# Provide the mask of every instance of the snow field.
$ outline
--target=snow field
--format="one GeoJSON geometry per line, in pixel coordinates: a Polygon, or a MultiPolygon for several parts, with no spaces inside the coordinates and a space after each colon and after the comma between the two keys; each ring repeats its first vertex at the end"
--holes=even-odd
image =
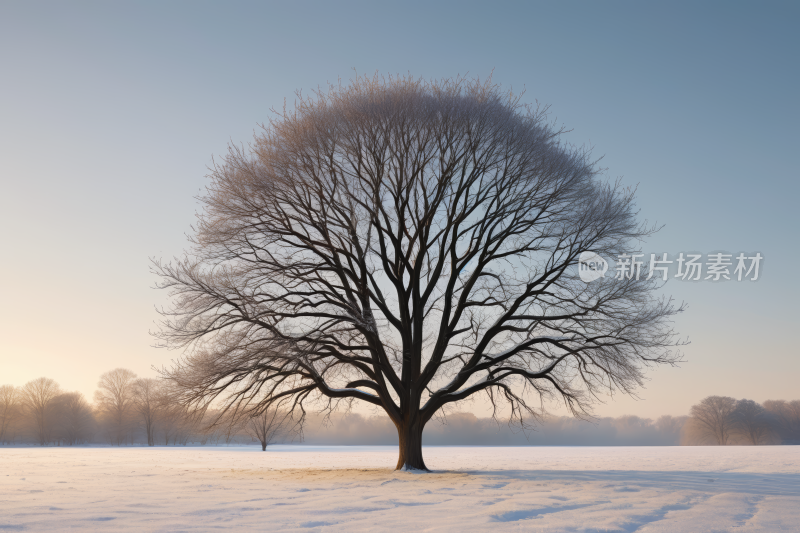
{"type": "Polygon", "coordinates": [[[342,447],[274,446],[265,453],[254,447],[122,448],[0,448],[0,531],[321,531],[475,531],[636,532],[800,531],[800,447],[521,447],[517,448],[425,447],[425,460],[434,473],[393,472],[397,456],[395,447],[342,447]]]}

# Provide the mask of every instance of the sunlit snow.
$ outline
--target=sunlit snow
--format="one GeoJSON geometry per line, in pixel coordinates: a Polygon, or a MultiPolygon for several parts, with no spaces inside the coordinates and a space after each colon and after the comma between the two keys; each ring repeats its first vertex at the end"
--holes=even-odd
{"type": "Polygon", "coordinates": [[[343,447],[275,446],[262,453],[257,446],[242,447],[128,448],[0,448],[0,531],[99,530],[115,531],[244,530],[277,531],[601,531],[605,532],[796,531],[800,522],[800,446],[721,447],[425,447],[425,460],[432,473],[395,472],[396,447],[343,447]]]}

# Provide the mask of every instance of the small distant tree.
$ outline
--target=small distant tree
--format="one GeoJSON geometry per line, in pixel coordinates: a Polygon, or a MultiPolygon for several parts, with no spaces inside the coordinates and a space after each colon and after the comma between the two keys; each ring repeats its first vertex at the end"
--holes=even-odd
{"type": "Polygon", "coordinates": [[[25,414],[31,426],[32,437],[42,446],[52,442],[54,426],[53,413],[55,405],[54,401],[61,393],[59,385],[53,380],[49,378],[41,377],[26,383],[21,390],[22,402],[25,414]]]}
{"type": "Polygon", "coordinates": [[[21,415],[21,395],[19,389],[12,385],[2,385],[0,388],[0,444],[12,442],[15,437],[16,427],[21,415]]]}
{"type": "Polygon", "coordinates": [[[763,403],[763,406],[772,420],[774,429],[783,444],[800,444],[800,400],[789,401],[779,400],[768,400],[763,403]]]}
{"type": "Polygon", "coordinates": [[[735,422],[732,416],[736,406],[736,400],[730,397],[710,396],[705,398],[698,404],[691,407],[690,414],[690,421],[692,425],[692,437],[703,443],[709,443],[719,445],[725,445],[729,443],[735,429],[735,422]]]}
{"type": "Polygon", "coordinates": [[[160,380],[152,378],[141,378],[135,380],[132,387],[133,403],[133,409],[138,416],[140,422],[145,429],[148,446],[155,446],[155,434],[157,417],[161,406],[161,388],[162,384],[160,380]]]}
{"type": "Polygon", "coordinates": [[[164,445],[167,446],[172,442],[177,443],[177,437],[184,407],[176,405],[168,386],[166,384],[158,389],[157,400],[157,407],[159,414],[156,426],[157,431],[160,435],[160,440],[163,440],[164,445]]]}
{"type": "Polygon", "coordinates": [[[200,438],[198,434],[202,431],[201,424],[201,418],[190,412],[184,406],[176,406],[177,418],[177,422],[173,439],[175,444],[186,445],[190,442],[196,442],[200,438]]]}
{"type": "Polygon", "coordinates": [[[69,445],[84,444],[92,438],[95,422],[91,406],[86,400],[83,394],[79,392],[62,393],[54,399],[54,415],[56,419],[56,429],[59,440],[65,444],[69,445]]]}
{"type": "Polygon", "coordinates": [[[176,400],[176,393],[170,382],[162,382],[158,388],[156,407],[158,411],[157,423],[156,427],[160,433],[165,445],[187,444],[189,440],[197,436],[198,431],[202,423],[204,411],[194,410],[176,400]]]}
{"type": "Polygon", "coordinates": [[[158,424],[158,430],[165,446],[169,445],[171,441],[175,444],[177,444],[177,440],[180,429],[180,414],[173,406],[162,406],[158,424]]]}
{"type": "Polygon", "coordinates": [[[218,444],[220,440],[227,439],[232,432],[239,432],[240,427],[232,428],[227,424],[220,424],[220,417],[216,410],[210,409],[198,416],[198,425],[197,434],[200,444],[204,445],[209,444],[218,444]]]}
{"type": "Polygon", "coordinates": [[[130,417],[133,406],[133,383],[136,378],[136,374],[130,370],[122,368],[118,368],[102,374],[98,385],[98,389],[95,393],[95,401],[104,418],[108,439],[111,444],[122,445],[128,440],[130,428],[130,417]]]}
{"type": "Polygon", "coordinates": [[[153,264],[174,299],[159,335],[166,346],[187,351],[165,375],[178,386],[180,403],[203,406],[221,398],[229,407],[257,413],[267,409],[292,410],[302,417],[307,406],[329,411],[361,401],[383,410],[397,428],[399,446],[398,469],[427,469],[422,456],[422,433],[428,421],[457,402],[482,394],[493,406],[495,415],[521,425],[539,415],[546,400],[562,402],[577,416],[584,416],[594,398],[608,391],[631,392],[643,383],[645,366],[679,361],[670,318],[681,309],[659,295],[660,277],[606,276],[587,283],[579,271],[581,258],[630,256],[655,229],[638,221],[634,191],[605,180],[588,150],[570,145],[544,109],[524,105],[518,96],[488,81],[457,79],[428,81],[407,77],[386,79],[377,75],[296,99],[296,108],[279,114],[248,148],[235,146],[212,171],[191,254],[173,264],[153,264]]]}
{"type": "Polygon", "coordinates": [[[766,410],[759,404],[752,400],[745,399],[737,400],[732,416],[735,432],[742,442],[747,444],[756,445],[767,443],[773,432],[771,420],[766,410]]]}
{"type": "Polygon", "coordinates": [[[277,442],[283,442],[289,440],[293,440],[301,435],[301,425],[298,421],[293,419],[290,412],[282,411],[275,409],[268,409],[268,410],[250,417],[245,424],[245,431],[260,442],[262,447],[262,451],[266,451],[267,445],[277,442]]]}
{"type": "Polygon", "coordinates": [[[681,435],[684,427],[685,427],[688,417],[684,416],[675,417],[667,415],[663,415],[656,420],[654,425],[664,441],[668,439],[672,441],[673,444],[679,444],[681,440],[681,435]]]}

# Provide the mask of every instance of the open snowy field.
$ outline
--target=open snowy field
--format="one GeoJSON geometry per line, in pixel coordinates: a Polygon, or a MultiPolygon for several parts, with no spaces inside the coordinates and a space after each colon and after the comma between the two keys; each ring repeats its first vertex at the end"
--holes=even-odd
{"type": "Polygon", "coordinates": [[[435,473],[419,474],[392,471],[397,456],[395,447],[340,447],[276,446],[264,453],[256,446],[229,448],[0,448],[0,531],[100,530],[109,531],[201,531],[224,530],[297,531],[599,531],[607,532],[800,531],[800,447],[531,447],[517,448],[425,447],[425,459],[435,473]]]}

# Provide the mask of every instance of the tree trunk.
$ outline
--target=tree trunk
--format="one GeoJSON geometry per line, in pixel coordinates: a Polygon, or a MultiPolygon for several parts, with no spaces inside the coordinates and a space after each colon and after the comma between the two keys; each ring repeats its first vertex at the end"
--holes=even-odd
{"type": "Polygon", "coordinates": [[[268,444],[264,441],[261,441],[262,449],[262,451],[266,451],[267,445],[268,444]]]}
{"type": "Polygon", "coordinates": [[[398,427],[399,443],[399,457],[396,470],[418,470],[429,471],[424,462],[422,452],[422,435],[423,427],[419,422],[407,423],[398,427]]]}

